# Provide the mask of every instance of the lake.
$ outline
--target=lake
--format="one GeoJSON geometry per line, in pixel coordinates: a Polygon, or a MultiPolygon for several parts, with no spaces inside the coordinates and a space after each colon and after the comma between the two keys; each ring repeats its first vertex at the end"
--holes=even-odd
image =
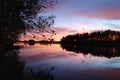
{"type": "MultiPolygon", "coordinates": [[[[64,49],[62,48],[60,44],[51,44],[45,45],[37,43],[37,44],[32,45],[20,43],[16,45],[21,45],[24,47],[19,49],[19,58],[21,61],[25,61],[25,67],[31,67],[36,71],[43,70],[47,72],[48,72],[54,76],[54,80],[120,80],[120,58],[118,49],[114,48],[109,48],[111,49],[107,51],[103,48],[98,49],[100,50],[104,50],[104,53],[102,52],[100,55],[100,51],[99,51],[99,55],[95,54],[90,53],[92,52],[81,53],[86,51],[75,51],[64,49]],[[103,55],[101,54],[111,54],[108,57],[103,55]]],[[[94,53],[98,53],[98,50],[94,49],[96,50],[93,50],[94,53]]]]}

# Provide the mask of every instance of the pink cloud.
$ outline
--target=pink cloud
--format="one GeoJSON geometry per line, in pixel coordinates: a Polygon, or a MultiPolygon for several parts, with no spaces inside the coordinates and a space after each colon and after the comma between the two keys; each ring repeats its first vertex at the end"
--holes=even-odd
{"type": "Polygon", "coordinates": [[[78,29],[66,28],[54,28],[54,29],[56,33],[56,34],[67,33],[76,33],[80,31],[78,29]]]}
{"type": "Polygon", "coordinates": [[[59,28],[57,27],[55,28],[54,29],[56,33],[56,35],[54,37],[55,40],[59,40],[63,37],[68,36],[66,35],[78,33],[80,32],[79,29],[67,28],[59,28]]]}
{"type": "Polygon", "coordinates": [[[89,18],[98,18],[102,19],[100,18],[105,19],[120,19],[120,9],[109,9],[105,8],[107,9],[103,9],[96,11],[98,12],[91,12],[93,11],[89,12],[85,12],[87,13],[81,12],[74,14],[76,16],[86,17],[89,18]]]}

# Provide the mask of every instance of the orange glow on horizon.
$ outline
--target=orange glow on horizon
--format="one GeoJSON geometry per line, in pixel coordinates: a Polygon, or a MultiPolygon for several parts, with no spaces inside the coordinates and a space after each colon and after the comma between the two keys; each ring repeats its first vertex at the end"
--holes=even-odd
{"type": "MultiPolygon", "coordinates": [[[[43,39],[39,39],[39,40],[35,38],[22,37],[18,39],[21,41],[26,41],[24,40],[29,41],[31,39],[37,41],[39,41],[43,39]]],[[[58,35],[53,37],[54,41],[60,41],[63,36],[62,35],[58,35]]]]}
{"type": "MultiPolygon", "coordinates": [[[[78,27],[76,24],[76,26],[68,28],[58,28],[56,27],[54,28],[56,35],[55,34],[52,38],[55,40],[53,41],[59,41],[63,38],[61,37],[64,37],[68,35],[72,35],[77,33],[82,34],[83,33],[87,33],[85,32],[90,33],[96,31],[104,30],[108,30],[108,28],[104,25],[90,24],[89,23],[87,24],[84,23],[84,24],[81,23],[78,27]]],[[[26,35],[26,37],[22,36],[20,39],[21,41],[33,39],[33,40],[38,41],[43,40],[43,38],[36,38],[38,39],[31,37],[33,36],[29,37],[31,36],[27,37],[26,35]]],[[[68,26],[70,26],[69,24],[68,26]]]]}

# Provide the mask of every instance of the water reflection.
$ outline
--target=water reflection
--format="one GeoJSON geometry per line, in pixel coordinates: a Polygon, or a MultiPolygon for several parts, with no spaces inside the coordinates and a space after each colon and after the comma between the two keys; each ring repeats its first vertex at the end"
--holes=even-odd
{"type": "Polygon", "coordinates": [[[35,72],[32,67],[25,68],[25,62],[22,60],[20,60],[18,55],[19,53],[19,49],[23,47],[17,46],[0,46],[0,80],[53,80],[53,76],[48,73],[47,73],[43,71],[37,71],[35,72]]]}
{"type": "MultiPolygon", "coordinates": [[[[79,52],[73,51],[76,48],[72,48],[73,50],[71,51],[70,49],[69,51],[65,50],[62,49],[59,44],[43,45],[42,45],[38,43],[32,46],[28,44],[27,44],[23,46],[25,47],[20,49],[20,53],[19,55],[21,60],[25,60],[26,61],[26,65],[31,67],[35,69],[37,72],[39,69],[43,69],[44,71],[45,66],[52,67],[50,66],[54,66],[53,69],[52,74],[54,75],[54,79],[57,80],[115,80],[120,80],[120,62],[120,58],[118,57],[109,58],[109,59],[105,57],[101,57],[97,55],[95,56],[91,54],[86,52],[86,55],[84,52],[84,54],[79,52]],[[43,65],[43,67],[40,66],[43,65]],[[80,54],[77,54],[78,53],[80,54]]],[[[113,52],[115,52],[114,48],[110,50],[113,52]]],[[[99,50],[99,48],[96,48],[96,50],[99,50]]],[[[101,48],[100,50],[105,50],[101,48]]],[[[87,49],[86,47],[85,51],[87,49]]],[[[21,43],[20,45],[22,45],[21,43]]],[[[109,47],[108,48],[109,50],[109,47]]]]}
{"type": "Polygon", "coordinates": [[[95,56],[104,57],[102,56],[109,58],[115,57],[119,57],[120,55],[120,47],[116,46],[118,47],[106,46],[102,46],[98,47],[100,46],[94,46],[96,47],[92,46],[86,47],[88,46],[84,47],[86,46],[79,46],[79,47],[75,45],[74,46],[72,45],[61,44],[62,49],[66,49],[65,50],[74,52],[78,54],[78,53],[82,53],[86,55],[87,54],[91,54],[95,56]]]}
{"type": "Polygon", "coordinates": [[[17,49],[18,51],[19,47],[9,46],[11,47],[0,47],[0,80],[21,80],[22,76],[23,78],[22,72],[23,74],[24,63],[23,62],[18,60],[18,54],[17,49]]]}

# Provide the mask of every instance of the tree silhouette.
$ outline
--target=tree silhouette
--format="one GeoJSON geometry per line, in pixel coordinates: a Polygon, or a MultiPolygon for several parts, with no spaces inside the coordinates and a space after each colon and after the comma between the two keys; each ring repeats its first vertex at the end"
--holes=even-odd
{"type": "Polygon", "coordinates": [[[4,46],[4,47],[0,45],[0,80],[51,80],[55,79],[52,77],[54,76],[49,73],[49,72],[41,70],[37,71],[34,71],[33,68],[29,67],[28,69],[28,65],[26,69],[25,62],[26,61],[20,60],[18,53],[19,55],[19,49],[24,47],[20,46],[4,46]]]}
{"type": "Polygon", "coordinates": [[[120,45],[119,41],[120,43],[120,33],[119,31],[115,31],[107,30],[105,31],[99,31],[93,32],[89,34],[88,33],[78,34],[78,33],[73,35],[69,35],[65,37],[62,38],[60,42],[62,48],[68,51],[72,51],[78,53],[88,54],[91,53],[92,55],[99,56],[104,56],[109,58],[117,56],[120,56],[119,52],[120,53],[119,47],[120,45]]]}
{"type": "Polygon", "coordinates": [[[78,45],[85,44],[83,45],[89,44],[87,43],[94,45],[92,46],[96,45],[94,43],[98,44],[105,43],[103,44],[107,43],[111,44],[112,43],[118,43],[120,40],[120,32],[119,31],[115,31],[107,30],[105,31],[101,31],[93,32],[89,34],[88,33],[80,34],[69,35],[61,39],[61,44],[70,44],[77,43],[77,45],[78,45]]]}
{"type": "Polygon", "coordinates": [[[57,3],[57,1],[55,0],[0,0],[0,43],[2,43],[2,44],[7,42],[12,43],[16,41],[19,37],[21,33],[24,33],[28,31],[32,33],[35,32],[44,32],[42,31],[54,33],[54,31],[52,30],[47,31],[52,24],[54,24],[54,16],[45,16],[47,17],[41,16],[37,16],[37,14],[42,12],[46,9],[50,7],[51,7],[57,3]]]}

